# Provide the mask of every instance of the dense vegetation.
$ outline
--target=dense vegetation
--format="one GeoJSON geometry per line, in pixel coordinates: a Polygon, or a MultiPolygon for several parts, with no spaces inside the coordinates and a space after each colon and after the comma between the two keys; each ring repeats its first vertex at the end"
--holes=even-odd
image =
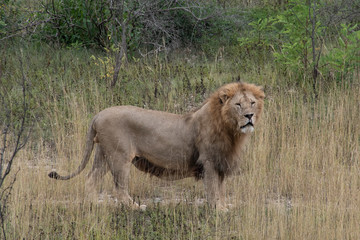
{"type": "MultiPolygon", "coordinates": [[[[360,78],[360,2],[355,0],[323,1],[280,0],[258,1],[179,1],[161,0],[157,1],[135,0],[131,1],[79,0],[45,1],[5,0],[0,3],[0,84],[1,166],[5,166],[11,158],[17,135],[24,125],[26,130],[20,139],[26,144],[16,157],[10,174],[1,188],[0,219],[4,235],[11,239],[270,239],[359,238],[360,204],[360,180],[358,171],[360,155],[360,78]],[[150,206],[145,212],[133,211],[117,205],[111,200],[101,203],[96,200],[90,201],[84,189],[84,176],[70,182],[54,182],[47,178],[47,172],[56,167],[62,172],[70,172],[80,161],[88,123],[95,113],[109,106],[127,104],[181,114],[197,106],[218,86],[231,81],[244,81],[263,85],[267,96],[264,118],[245,149],[242,161],[241,175],[228,179],[228,203],[232,204],[229,213],[218,213],[202,203],[204,196],[202,184],[191,179],[170,183],[151,178],[132,169],[131,195],[150,206]]],[[[102,188],[111,193],[111,182],[108,178],[102,188]]],[[[6,168],[0,167],[0,181],[6,168]]]]}

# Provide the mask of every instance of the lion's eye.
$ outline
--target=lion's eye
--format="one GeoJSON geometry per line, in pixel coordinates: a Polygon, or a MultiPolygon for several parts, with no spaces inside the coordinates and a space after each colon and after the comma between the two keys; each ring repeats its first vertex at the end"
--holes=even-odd
{"type": "Polygon", "coordinates": [[[255,105],[255,101],[252,101],[251,104],[251,106],[254,106],[255,105]]]}
{"type": "Polygon", "coordinates": [[[240,103],[236,103],[237,106],[240,107],[241,107],[241,104],[240,103]]]}

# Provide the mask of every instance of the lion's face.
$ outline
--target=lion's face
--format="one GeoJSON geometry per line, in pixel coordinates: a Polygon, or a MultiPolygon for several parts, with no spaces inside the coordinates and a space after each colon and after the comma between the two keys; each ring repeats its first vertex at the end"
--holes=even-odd
{"type": "Polygon", "coordinates": [[[248,92],[246,93],[242,92],[238,93],[228,102],[230,114],[235,119],[236,125],[236,130],[243,133],[250,133],[254,131],[254,127],[256,123],[257,117],[257,100],[252,93],[248,92]]]}
{"type": "Polygon", "coordinates": [[[264,94],[260,88],[254,85],[250,85],[246,84],[241,88],[236,89],[236,91],[232,91],[232,94],[229,94],[229,89],[225,89],[220,96],[221,101],[223,105],[222,108],[222,115],[225,121],[234,131],[245,134],[253,132],[258,119],[259,119],[263,106],[263,102],[264,94]]]}

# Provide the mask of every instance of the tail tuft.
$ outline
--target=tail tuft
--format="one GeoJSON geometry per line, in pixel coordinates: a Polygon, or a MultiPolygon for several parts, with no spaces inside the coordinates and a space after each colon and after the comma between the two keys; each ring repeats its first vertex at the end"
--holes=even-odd
{"type": "Polygon", "coordinates": [[[53,171],[48,174],[48,175],[50,178],[59,179],[60,177],[60,176],[57,172],[53,171]]]}

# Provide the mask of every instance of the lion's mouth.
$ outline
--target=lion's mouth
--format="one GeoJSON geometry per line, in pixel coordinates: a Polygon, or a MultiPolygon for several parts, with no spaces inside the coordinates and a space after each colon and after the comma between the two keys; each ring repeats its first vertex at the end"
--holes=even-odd
{"type": "Polygon", "coordinates": [[[250,126],[253,127],[255,126],[253,124],[250,120],[249,122],[239,128],[243,129],[250,126]]]}
{"type": "Polygon", "coordinates": [[[249,121],[249,122],[242,126],[240,128],[241,133],[246,134],[252,133],[254,130],[254,126],[252,121],[249,121]]]}

